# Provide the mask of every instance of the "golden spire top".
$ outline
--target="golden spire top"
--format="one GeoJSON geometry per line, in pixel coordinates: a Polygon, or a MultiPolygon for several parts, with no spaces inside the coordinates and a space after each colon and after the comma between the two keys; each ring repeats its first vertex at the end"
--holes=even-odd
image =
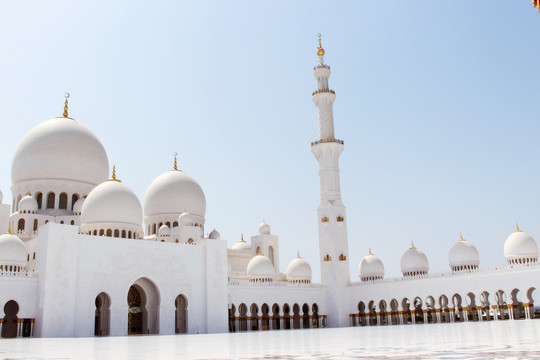
{"type": "Polygon", "coordinates": [[[8,227],[7,234],[12,234],[11,229],[11,223],[8,223],[8,227]]]}
{"type": "Polygon", "coordinates": [[[114,181],[121,182],[121,181],[117,179],[116,174],[116,169],[114,164],[113,166],[111,179],[106,180],[109,181],[114,181]]]}
{"type": "Polygon", "coordinates": [[[320,32],[318,35],[318,39],[319,45],[317,49],[317,55],[319,56],[323,56],[325,54],[325,50],[322,47],[321,39],[321,35],[320,32]]]}
{"type": "Polygon", "coordinates": [[[411,245],[410,249],[415,249],[414,241],[411,241],[411,245]]]}
{"type": "Polygon", "coordinates": [[[177,165],[177,152],[175,152],[174,155],[174,170],[178,170],[177,165]]]}
{"type": "Polygon", "coordinates": [[[460,233],[460,237],[459,241],[465,241],[463,237],[461,231],[460,233]]]}
{"type": "Polygon", "coordinates": [[[68,117],[68,99],[70,96],[70,94],[66,92],[65,95],[65,99],[64,108],[63,117],[68,117]]]}
{"type": "Polygon", "coordinates": [[[515,232],[522,232],[522,229],[521,231],[517,222],[516,223],[516,228],[515,232]]]}
{"type": "Polygon", "coordinates": [[[241,234],[241,238],[240,242],[245,243],[245,241],[243,237],[243,234],[241,234]]]}
{"type": "Polygon", "coordinates": [[[297,251],[297,257],[295,258],[300,259],[301,259],[301,256],[299,255],[299,251],[297,251]]]}
{"type": "Polygon", "coordinates": [[[258,247],[257,250],[257,255],[262,255],[260,247],[258,247]]]}
{"type": "Polygon", "coordinates": [[[371,249],[372,248],[369,248],[368,255],[373,255],[371,249]]]}

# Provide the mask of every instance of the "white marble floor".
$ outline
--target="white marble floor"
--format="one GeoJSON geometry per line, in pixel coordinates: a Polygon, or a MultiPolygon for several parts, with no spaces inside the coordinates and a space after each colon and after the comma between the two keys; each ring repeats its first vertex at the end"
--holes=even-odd
{"type": "Polygon", "coordinates": [[[416,325],[328,329],[266,331],[248,333],[163,336],[147,336],[52,339],[0,339],[0,359],[180,359],[406,359],[514,359],[540,358],[540,320],[521,320],[517,321],[416,325]]]}

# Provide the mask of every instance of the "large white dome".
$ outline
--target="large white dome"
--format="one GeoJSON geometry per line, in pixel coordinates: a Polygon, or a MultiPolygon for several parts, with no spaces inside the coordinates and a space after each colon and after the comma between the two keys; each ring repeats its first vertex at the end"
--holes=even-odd
{"type": "Polygon", "coordinates": [[[416,248],[413,244],[404,254],[401,259],[401,270],[404,276],[411,276],[427,274],[429,270],[429,266],[427,257],[424,253],[416,248]]]}
{"type": "Polygon", "coordinates": [[[518,229],[508,237],[504,245],[504,254],[505,258],[509,264],[524,264],[537,262],[538,256],[538,248],[534,239],[528,234],[518,229]]]}
{"type": "Polygon", "coordinates": [[[202,189],[198,183],[190,176],[179,170],[171,170],[159,176],[151,183],[146,192],[144,200],[144,214],[146,217],[164,214],[180,214],[184,212],[201,217],[205,217],[206,205],[206,200],[202,189]]]}
{"type": "Polygon", "coordinates": [[[470,243],[466,240],[460,235],[460,239],[453,245],[449,253],[449,264],[452,270],[455,271],[477,269],[479,264],[479,255],[477,250],[475,246],[470,243]]]}
{"type": "Polygon", "coordinates": [[[261,254],[258,254],[249,261],[247,268],[247,276],[255,280],[259,280],[268,281],[272,279],[274,274],[274,268],[269,258],[261,254]]]}
{"type": "Polygon", "coordinates": [[[21,213],[35,213],[38,209],[38,205],[36,200],[30,195],[25,195],[19,202],[18,207],[18,211],[21,213]]]}
{"type": "Polygon", "coordinates": [[[298,253],[297,257],[292,260],[288,265],[286,272],[287,276],[287,280],[291,282],[299,282],[310,283],[312,278],[312,270],[310,265],[307,261],[301,258],[298,253]]]}
{"type": "Polygon", "coordinates": [[[17,236],[10,233],[0,235],[0,265],[7,266],[19,266],[23,268],[26,267],[27,251],[26,247],[22,240],[17,236]]]}
{"type": "Polygon", "coordinates": [[[381,260],[376,256],[372,254],[370,249],[368,254],[361,261],[358,268],[360,280],[364,281],[375,280],[384,278],[384,266],[381,260]]]}
{"type": "Polygon", "coordinates": [[[99,224],[106,223],[113,223],[134,225],[140,227],[142,223],[142,210],[140,202],[134,192],[127,186],[123,183],[117,180],[107,180],[96,187],[89,193],[82,206],[81,213],[81,225],[99,224]]]}
{"type": "Polygon", "coordinates": [[[12,165],[12,183],[14,184],[25,181],[49,179],[72,180],[96,185],[107,179],[109,166],[107,156],[104,147],[94,133],[85,126],[70,118],[60,117],[43,122],[36,126],[27,133],[20,142],[14,154],[12,165]]]}

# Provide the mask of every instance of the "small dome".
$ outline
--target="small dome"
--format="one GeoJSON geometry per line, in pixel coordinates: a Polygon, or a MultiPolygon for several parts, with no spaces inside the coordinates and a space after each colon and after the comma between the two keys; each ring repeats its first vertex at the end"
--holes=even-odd
{"type": "Polygon", "coordinates": [[[384,266],[381,260],[376,256],[372,254],[370,249],[368,254],[361,261],[358,268],[359,276],[362,281],[367,281],[380,279],[384,278],[384,266]]]}
{"type": "Polygon", "coordinates": [[[17,236],[13,234],[8,233],[0,235],[0,265],[7,266],[17,266],[26,267],[27,249],[25,245],[21,239],[17,236]]]}
{"type": "Polygon", "coordinates": [[[428,260],[426,256],[423,252],[419,250],[413,244],[404,254],[401,259],[401,270],[404,276],[408,276],[423,275],[428,273],[429,267],[428,260]]]}
{"type": "Polygon", "coordinates": [[[180,226],[193,226],[194,221],[192,216],[188,213],[186,212],[184,212],[179,216],[178,221],[180,226]]]}
{"type": "Polygon", "coordinates": [[[214,230],[210,232],[209,237],[211,239],[217,239],[217,240],[221,239],[220,233],[214,228],[214,230]]]}
{"type": "Polygon", "coordinates": [[[19,213],[34,213],[38,210],[38,206],[37,201],[29,194],[25,196],[19,201],[18,208],[19,213]]]}
{"type": "Polygon", "coordinates": [[[258,254],[249,261],[247,268],[247,275],[251,278],[257,280],[268,280],[272,279],[275,271],[272,262],[265,256],[261,254],[258,254]]]}
{"type": "Polygon", "coordinates": [[[310,264],[305,260],[298,255],[296,258],[295,258],[288,264],[286,272],[287,276],[287,280],[291,282],[295,282],[310,283],[312,278],[312,272],[310,264]]]}
{"type": "Polygon", "coordinates": [[[83,205],[86,199],[84,196],[77,200],[73,206],[73,213],[76,215],[80,215],[82,210],[83,205]]]}
{"type": "Polygon", "coordinates": [[[123,183],[117,180],[108,180],[95,187],[88,195],[82,206],[81,213],[81,224],[84,225],[100,223],[117,223],[141,226],[142,222],[142,209],[139,200],[133,191],[123,183]]]}
{"type": "Polygon", "coordinates": [[[251,245],[244,241],[243,237],[243,233],[241,237],[241,238],[237,243],[233,245],[232,249],[235,250],[251,250],[251,245]]]}
{"type": "Polygon", "coordinates": [[[172,170],[166,172],[154,179],[147,189],[144,200],[144,216],[150,216],[168,214],[179,214],[187,212],[196,216],[204,217],[206,209],[206,200],[202,189],[195,179],[181,171],[177,170],[172,170]]]}
{"type": "Polygon", "coordinates": [[[68,117],[59,117],[39,124],[30,130],[19,143],[15,151],[12,163],[12,183],[16,184],[26,181],[33,181],[47,179],[69,180],[97,185],[107,179],[109,165],[105,149],[95,134],[83,125],[68,117]]]}
{"type": "Polygon", "coordinates": [[[259,225],[258,230],[259,234],[262,235],[270,235],[270,230],[271,230],[269,225],[264,221],[259,225]]]}
{"type": "Polygon", "coordinates": [[[479,255],[477,249],[460,235],[460,239],[454,244],[450,250],[449,255],[449,264],[452,270],[455,271],[477,269],[479,264],[479,255]]]}
{"type": "Polygon", "coordinates": [[[538,248],[534,239],[528,234],[522,231],[517,228],[506,240],[504,247],[504,254],[505,258],[509,264],[525,264],[538,262],[538,248]]]}
{"type": "Polygon", "coordinates": [[[162,225],[158,230],[158,235],[161,236],[170,236],[170,228],[166,225],[162,225]]]}

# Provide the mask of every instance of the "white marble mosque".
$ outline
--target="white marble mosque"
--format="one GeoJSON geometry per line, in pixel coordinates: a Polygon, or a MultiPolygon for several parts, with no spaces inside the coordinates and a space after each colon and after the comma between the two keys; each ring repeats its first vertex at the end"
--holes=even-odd
{"type": "Polygon", "coordinates": [[[341,197],[338,160],[345,144],[334,135],[333,105],[336,95],[329,87],[330,67],[324,63],[324,51],[319,40],[318,63],[313,70],[318,85],[312,96],[318,116],[318,139],[310,145],[319,165],[320,204],[317,210],[321,274],[321,282],[313,282],[310,264],[299,255],[288,263],[285,273],[280,272],[279,239],[265,222],[259,225],[257,234],[245,241],[244,237],[230,249],[215,228],[206,236],[206,200],[203,190],[194,178],[177,168],[176,162],[148,186],[143,205],[128,185],[130,180],[117,178],[114,168],[109,179],[110,167],[105,148],[92,131],[69,116],[66,97],[63,115],[36,125],[20,141],[12,161],[12,204],[0,204],[0,271],[0,328],[2,337],[81,337],[110,335],[204,333],[404,324],[514,320],[535,318],[533,292],[540,282],[537,245],[534,239],[517,227],[502,245],[507,263],[495,268],[481,268],[478,250],[461,236],[449,251],[450,270],[445,273],[430,273],[427,256],[412,244],[401,259],[402,277],[385,278],[383,262],[369,251],[358,266],[358,280],[351,282],[348,246],[346,209],[341,197]]]}

